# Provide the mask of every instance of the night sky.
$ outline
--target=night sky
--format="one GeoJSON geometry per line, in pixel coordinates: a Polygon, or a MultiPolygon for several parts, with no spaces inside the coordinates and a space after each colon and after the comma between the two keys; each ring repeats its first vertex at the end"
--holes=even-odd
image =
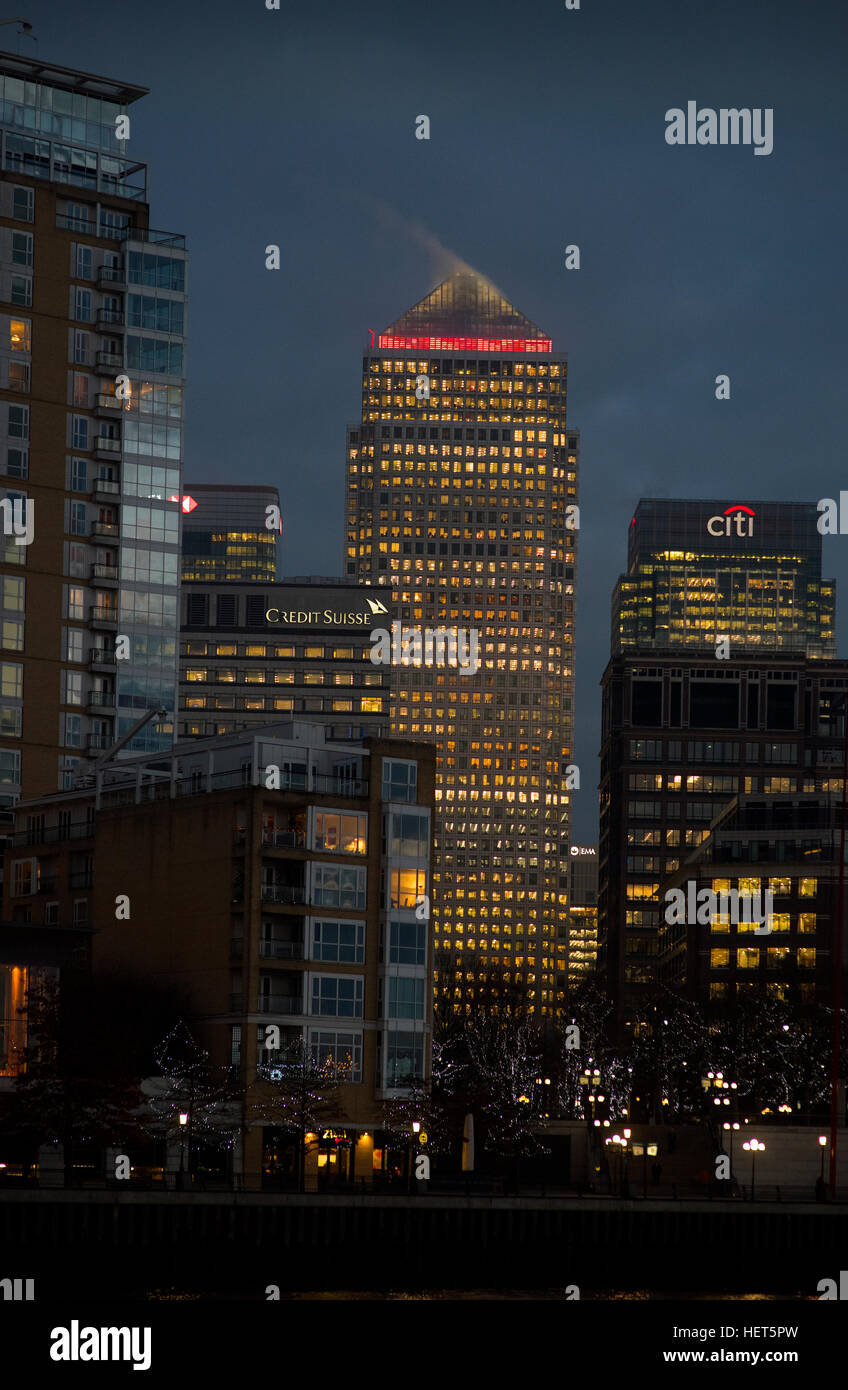
{"type": "MultiPolygon", "coordinates": [[[[563,0],[504,0],[291,4],[269,13],[262,0],[16,0],[39,41],[16,40],[13,25],[0,36],[2,48],[148,86],[152,94],[134,105],[130,152],[151,163],[151,225],[186,234],[190,251],[186,476],[194,480],[274,483],[284,498],[284,573],[342,574],[345,427],[359,415],[361,355],[371,328],[380,331],[426,293],[460,258],[484,273],[569,356],[568,422],[582,432],[577,651],[577,755],[583,782],[575,804],[577,838],[595,837],[600,677],[609,654],[609,600],[625,561],[627,525],[639,496],[704,496],[818,501],[848,487],[844,450],[845,161],[848,121],[843,94],[847,11],[841,0],[581,0],[580,11],[566,11],[563,0]],[[752,147],[678,147],[665,144],[665,111],[692,100],[705,107],[773,107],[774,152],[756,157],[752,147]],[[281,244],[283,270],[264,270],[264,247],[281,244]],[[578,243],[583,267],[566,272],[563,251],[578,243]],[[731,376],[731,400],[715,401],[717,374],[731,376]],[[415,116],[431,120],[430,142],[414,139],[415,116]]],[[[825,573],[840,580],[839,651],[847,653],[848,535],[824,540],[825,573]]]]}

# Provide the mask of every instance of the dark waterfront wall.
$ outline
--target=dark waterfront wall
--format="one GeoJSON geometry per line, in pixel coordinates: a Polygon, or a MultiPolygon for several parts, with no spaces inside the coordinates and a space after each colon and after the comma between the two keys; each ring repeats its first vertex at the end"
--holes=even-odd
{"type": "Polygon", "coordinates": [[[831,1207],[774,1203],[511,1199],[252,1196],[32,1192],[0,1196],[0,1276],[37,1277],[42,1296],[124,1297],[167,1286],[261,1298],[268,1283],[286,1290],[461,1288],[538,1288],[576,1283],[582,1290],[610,1288],[751,1291],[815,1296],[819,1279],[837,1276],[848,1249],[848,1204],[831,1207]]]}

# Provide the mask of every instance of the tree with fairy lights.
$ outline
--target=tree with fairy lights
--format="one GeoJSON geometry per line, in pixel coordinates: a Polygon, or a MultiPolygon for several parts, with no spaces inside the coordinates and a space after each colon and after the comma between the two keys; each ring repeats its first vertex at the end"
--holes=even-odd
{"type": "Polygon", "coordinates": [[[284,1044],[272,1037],[260,1055],[265,1057],[257,1067],[256,1086],[252,1088],[247,1110],[247,1122],[280,1129],[295,1141],[297,1186],[299,1191],[305,1191],[306,1136],[311,1133],[317,1134],[345,1119],[340,1084],[353,1076],[353,1059],[350,1052],[337,1053],[318,1049],[317,1043],[311,1047],[298,1035],[284,1044]]]}
{"type": "Polygon", "coordinates": [[[184,1021],[180,1020],[157,1046],[154,1055],[160,1074],[149,1078],[143,1084],[153,1117],[148,1126],[151,1133],[180,1143],[181,1155],[178,1182],[180,1186],[192,1185],[193,1155],[198,1138],[218,1149],[232,1152],[239,1127],[240,1094],[230,1068],[212,1065],[208,1052],[199,1044],[184,1021]]]}
{"type": "Polygon", "coordinates": [[[134,977],[115,973],[95,978],[70,966],[62,971],[61,984],[52,971],[30,969],[24,1013],[28,1033],[22,1068],[4,1110],[4,1131],[27,1140],[34,1149],[45,1142],[62,1148],[66,1187],[73,1184],[74,1162],[82,1150],[112,1146],[125,1147],[144,1138],[145,1097],[141,1080],[151,1072],[158,1029],[168,1025],[184,1003],[179,991],[152,987],[134,977]]]}
{"type": "Polygon", "coordinates": [[[515,1166],[516,1177],[520,1158],[524,1154],[544,1152],[536,1133],[544,1124],[545,1092],[539,1093],[539,1079],[543,1082],[541,1041],[538,1030],[529,1017],[517,1014],[511,1017],[479,1015],[468,1023],[462,1035],[466,1065],[460,1067],[469,1103],[467,1107],[483,1117],[485,1132],[484,1146],[515,1166]]]}
{"type": "Polygon", "coordinates": [[[702,1076],[706,1073],[710,1037],[706,1022],[698,1003],[664,988],[641,1009],[633,1028],[631,1055],[633,1092],[641,1096],[654,1122],[660,1118],[680,1120],[684,1115],[702,1112],[703,1107],[702,1076]]]}

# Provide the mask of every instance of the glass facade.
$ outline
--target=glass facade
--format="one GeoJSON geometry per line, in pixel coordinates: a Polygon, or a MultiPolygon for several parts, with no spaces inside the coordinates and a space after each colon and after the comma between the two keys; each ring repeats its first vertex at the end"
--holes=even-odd
{"type": "Polygon", "coordinates": [[[399,735],[432,741],[438,750],[434,935],[440,965],[455,1008],[468,1013],[494,976],[528,989],[534,1009],[553,1013],[565,1003],[567,941],[557,941],[557,922],[567,903],[569,794],[567,772],[572,755],[573,633],[576,532],[577,435],[565,430],[566,364],[542,333],[481,276],[460,270],[383,333],[363,362],[362,423],[349,431],[346,574],[363,582],[392,586],[392,614],[406,625],[477,630],[480,670],[462,676],[455,666],[392,666],[391,727],[399,735]]]}
{"type": "Polygon", "coordinates": [[[279,493],[274,487],[186,484],[186,492],[193,505],[185,512],[182,553],[182,578],[187,583],[221,583],[245,581],[272,584],[278,576],[280,540],[282,525],[279,493]]]}
{"type": "Polygon", "coordinates": [[[627,575],[621,577],[614,591],[612,609],[612,650],[713,646],[724,635],[732,646],[797,650],[811,656],[834,655],[835,587],[832,580],[821,579],[821,537],[817,528],[818,513],[814,504],[765,503],[731,504],[719,501],[642,499],[630,525],[627,575]]]}

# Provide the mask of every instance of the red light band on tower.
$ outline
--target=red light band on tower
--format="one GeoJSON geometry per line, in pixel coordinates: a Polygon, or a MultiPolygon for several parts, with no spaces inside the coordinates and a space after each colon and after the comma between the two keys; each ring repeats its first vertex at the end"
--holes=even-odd
{"type": "Polygon", "coordinates": [[[535,339],[517,338],[490,338],[426,337],[379,335],[377,342],[379,349],[438,351],[552,353],[552,340],[548,338],[535,339]]]}

